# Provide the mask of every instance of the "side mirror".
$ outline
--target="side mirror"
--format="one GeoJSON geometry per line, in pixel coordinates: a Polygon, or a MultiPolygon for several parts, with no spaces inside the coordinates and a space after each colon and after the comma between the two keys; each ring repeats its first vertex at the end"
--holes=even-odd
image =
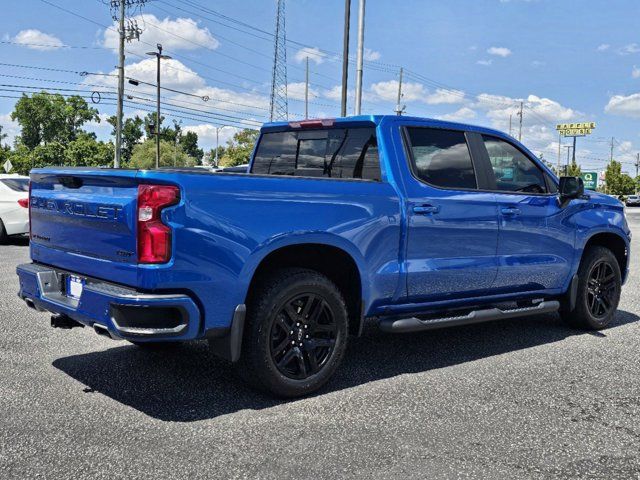
{"type": "Polygon", "coordinates": [[[559,192],[562,199],[573,199],[582,197],[584,194],[584,183],[581,177],[561,177],[559,184],[559,192]]]}

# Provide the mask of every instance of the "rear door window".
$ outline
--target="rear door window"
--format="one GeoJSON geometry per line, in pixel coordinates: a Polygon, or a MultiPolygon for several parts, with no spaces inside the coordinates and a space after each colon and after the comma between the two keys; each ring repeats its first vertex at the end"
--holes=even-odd
{"type": "Polygon", "coordinates": [[[427,183],[438,187],[452,189],[477,189],[476,177],[471,157],[464,132],[458,131],[429,128],[409,127],[407,131],[409,138],[413,171],[417,177],[427,183]]]}
{"type": "Polygon", "coordinates": [[[379,181],[381,177],[375,128],[363,128],[310,130],[264,133],[260,140],[253,163],[251,173],[258,174],[372,180],[379,181]]]}

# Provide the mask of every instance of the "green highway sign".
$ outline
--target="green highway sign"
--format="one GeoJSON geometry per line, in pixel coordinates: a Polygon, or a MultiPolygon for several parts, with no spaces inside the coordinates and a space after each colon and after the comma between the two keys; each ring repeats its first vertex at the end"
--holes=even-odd
{"type": "Polygon", "coordinates": [[[582,172],[580,176],[583,180],[585,189],[592,190],[596,190],[598,181],[598,172],[582,172]]]}

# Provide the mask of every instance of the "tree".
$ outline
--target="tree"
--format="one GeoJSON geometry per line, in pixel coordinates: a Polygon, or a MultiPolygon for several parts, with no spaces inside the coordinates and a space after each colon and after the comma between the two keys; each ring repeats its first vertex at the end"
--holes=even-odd
{"type": "Polygon", "coordinates": [[[581,170],[580,166],[576,163],[572,163],[568,166],[566,175],[569,176],[577,177],[581,175],[581,170]]]}
{"type": "MultiPolygon", "coordinates": [[[[135,145],[141,142],[144,135],[143,129],[144,121],[137,114],[135,117],[126,119],[123,123],[122,132],[122,146],[121,155],[123,162],[127,163],[130,161],[135,145]]],[[[107,121],[114,127],[112,133],[114,137],[116,133],[116,116],[111,116],[107,121]]]]}
{"type": "Polygon", "coordinates": [[[232,139],[227,142],[227,147],[225,150],[224,155],[220,160],[221,165],[228,166],[234,166],[248,163],[258,137],[260,131],[249,129],[243,129],[235,134],[232,139]]]}
{"type": "Polygon", "coordinates": [[[17,121],[21,127],[20,141],[29,149],[34,149],[40,145],[55,142],[65,144],[76,139],[78,134],[82,132],[81,128],[86,122],[93,121],[99,122],[98,112],[95,108],[89,107],[86,101],[77,95],[66,98],[58,94],[50,94],[44,91],[40,93],[35,93],[30,97],[25,94],[17,101],[11,116],[12,120],[17,121]]]}
{"type": "MultiPolygon", "coordinates": [[[[170,167],[174,166],[181,167],[190,167],[195,166],[196,160],[186,154],[179,145],[173,144],[161,139],[160,146],[160,167],[170,167]]],[[[151,169],[155,168],[156,143],[154,139],[147,139],[144,143],[138,144],[134,147],[132,157],[128,167],[142,169],[151,169]]]]}
{"type": "Polygon", "coordinates": [[[614,160],[612,160],[607,167],[605,173],[605,180],[607,191],[610,195],[622,196],[632,194],[635,192],[635,182],[628,174],[622,173],[621,167],[622,169],[621,163],[614,160]]]}
{"type": "Polygon", "coordinates": [[[64,164],[70,166],[112,166],[114,155],[114,145],[110,142],[108,143],[96,140],[89,135],[81,134],[78,138],[68,144],[64,152],[64,164]]]}
{"type": "Polygon", "coordinates": [[[204,155],[204,151],[198,147],[198,134],[192,131],[188,131],[184,135],[179,136],[179,144],[182,148],[185,153],[190,156],[197,160],[198,164],[200,164],[204,155]]]}

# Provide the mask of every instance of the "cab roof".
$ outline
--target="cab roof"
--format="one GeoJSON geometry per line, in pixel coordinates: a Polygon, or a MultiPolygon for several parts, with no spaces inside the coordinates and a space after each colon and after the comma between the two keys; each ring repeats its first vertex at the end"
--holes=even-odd
{"type": "Polygon", "coordinates": [[[386,115],[361,115],[357,116],[330,118],[324,118],[275,122],[265,123],[261,129],[262,132],[273,132],[303,129],[326,128],[336,127],[335,128],[375,126],[388,122],[399,123],[405,125],[418,124],[429,127],[438,128],[473,131],[479,133],[484,133],[501,137],[511,137],[503,132],[495,129],[475,125],[446,121],[432,118],[408,116],[386,115]]]}

